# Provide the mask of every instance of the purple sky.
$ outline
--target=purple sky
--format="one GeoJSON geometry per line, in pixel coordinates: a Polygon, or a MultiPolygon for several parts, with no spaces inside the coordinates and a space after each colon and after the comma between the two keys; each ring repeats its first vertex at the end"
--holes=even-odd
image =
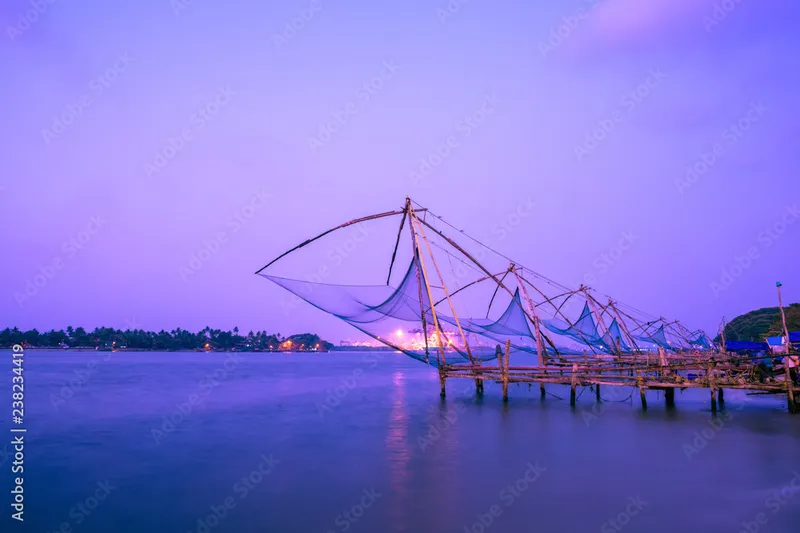
{"type": "MultiPolygon", "coordinates": [[[[305,304],[293,305],[289,293],[252,273],[286,248],[350,218],[401,207],[405,194],[500,250],[566,285],[589,284],[636,307],[715,332],[719,319],[776,303],[774,282],[783,280],[786,301],[799,301],[800,181],[797,28],[800,5],[790,0],[732,0],[715,13],[714,0],[621,0],[540,2],[469,0],[435,1],[136,1],[60,0],[37,9],[27,0],[5,0],[0,7],[0,57],[4,73],[0,142],[3,147],[2,208],[1,325],[44,329],[83,325],[159,329],[216,327],[291,333],[316,330],[332,340],[356,337],[348,327],[305,304]],[[417,180],[422,160],[439,151],[448,154],[417,180]],[[207,246],[216,251],[201,261],[191,259],[207,246]],[[286,28],[303,13],[306,19],[296,31],[286,28]],[[697,164],[703,172],[687,177],[687,167],[697,164]],[[320,132],[328,121],[336,132],[320,132]]],[[[272,273],[305,279],[327,265],[326,282],[381,283],[392,247],[383,237],[367,235],[356,252],[336,261],[335,250],[356,234],[350,230],[323,240],[312,254],[276,264],[272,273]]]]}

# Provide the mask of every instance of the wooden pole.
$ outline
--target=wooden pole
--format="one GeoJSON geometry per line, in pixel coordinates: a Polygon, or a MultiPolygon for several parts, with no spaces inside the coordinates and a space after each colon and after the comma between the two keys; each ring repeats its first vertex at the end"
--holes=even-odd
{"type": "Polygon", "coordinates": [[[789,412],[793,414],[797,412],[797,405],[795,401],[790,369],[788,365],[788,359],[791,354],[792,348],[784,310],[782,303],[782,296],[781,291],[782,283],[778,282],[776,284],[777,288],[780,312],[781,312],[782,322],[786,344],[786,355],[784,358],[785,380],[787,385],[787,399],[789,412]]]}
{"type": "Polygon", "coordinates": [[[507,402],[508,397],[507,390],[508,381],[507,380],[507,373],[504,362],[502,347],[498,344],[496,347],[496,356],[501,375],[501,380],[503,392],[503,401],[507,402]]]}
{"type": "Polygon", "coordinates": [[[328,230],[312,238],[307,240],[300,244],[285,252],[255,272],[257,274],[258,274],[276,262],[290,253],[303,247],[337,230],[342,229],[351,225],[372,220],[401,214],[405,214],[405,210],[399,211],[392,211],[368,216],[352,220],[328,230]]]}
{"type": "MultiPolygon", "coordinates": [[[[525,286],[516,270],[516,266],[512,263],[511,268],[516,278],[518,286],[526,299],[526,303],[529,308],[529,316],[534,317],[534,330],[539,366],[546,367],[547,363],[546,348],[540,326],[541,318],[525,286]]],[[[546,395],[545,384],[540,382],[540,396],[543,400],[546,395]]]]}
{"type": "Polygon", "coordinates": [[[570,400],[570,405],[575,407],[576,403],[577,374],[578,367],[577,364],[573,364],[572,369],[571,383],[570,400]]]}
{"type": "Polygon", "coordinates": [[[708,384],[710,389],[711,401],[711,409],[712,413],[717,413],[717,391],[714,376],[714,361],[708,366],[708,384]]]}
{"type": "MultiPolygon", "coordinates": [[[[419,301],[421,317],[421,321],[425,346],[425,356],[426,364],[430,364],[429,357],[429,349],[426,313],[424,303],[422,274],[419,263],[419,250],[416,233],[410,221],[408,226],[410,231],[414,257],[414,266],[417,280],[419,301]]],[[[408,213],[411,209],[410,198],[406,197],[406,204],[404,212],[408,213]]]]}
{"type": "MultiPolygon", "coordinates": [[[[412,230],[415,236],[415,245],[420,268],[422,272],[422,276],[431,306],[431,311],[433,319],[438,348],[439,348],[439,361],[438,365],[441,389],[440,395],[443,399],[446,395],[446,358],[443,345],[441,330],[435,308],[433,305],[433,298],[424,262],[423,256],[416,233],[413,229],[413,224],[411,224],[412,230]]],[[[417,220],[409,199],[407,197],[407,206],[409,213],[410,220],[417,220]]],[[[427,338],[427,330],[425,334],[427,338]]]]}
{"type": "Polygon", "coordinates": [[[506,340],[505,347],[505,358],[503,374],[503,401],[506,402],[508,401],[508,394],[509,372],[510,348],[510,340],[506,340]]]}
{"type": "Polygon", "coordinates": [[[644,385],[643,379],[639,371],[636,371],[637,383],[640,394],[640,398],[642,406],[643,411],[647,411],[647,403],[644,385]]]}
{"type": "Polygon", "coordinates": [[[666,405],[669,407],[673,407],[675,404],[675,389],[671,387],[666,389],[665,390],[665,397],[666,405]]]}
{"type": "Polygon", "coordinates": [[[391,279],[391,275],[397,252],[399,246],[403,228],[408,212],[408,201],[403,210],[403,214],[397,236],[395,245],[391,259],[386,284],[389,285],[391,279]]]}
{"type": "MultiPolygon", "coordinates": [[[[475,362],[473,358],[467,338],[463,330],[457,313],[453,305],[448,291],[443,278],[433,255],[432,250],[417,216],[412,210],[411,218],[412,222],[416,222],[420,235],[425,243],[429,253],[430,258],[441,284],[441,285],[457,326],[469,358],[471,362],[475,362]]],[[[434,306],[432,303],[432,309],[434,306]]]]}

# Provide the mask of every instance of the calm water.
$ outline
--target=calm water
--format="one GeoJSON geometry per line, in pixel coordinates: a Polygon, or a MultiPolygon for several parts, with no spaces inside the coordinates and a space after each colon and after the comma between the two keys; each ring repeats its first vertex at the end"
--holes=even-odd
{"type": "MultiPolygon", "coordinates": [[[[446,402],[439,399],[437,373],[421,364],[397,354],[241,355],[225,354],[54,352],[28,351],[25,356],[26,397],[25,526],[10,520],[11,461],[2,455],[3,531],[148,532],[367,532],[553,532],[800,531],[800,417],[786,415],[783,398],[747,397],[728,391],[725,414],[712,419],[705,394],[677,393],[677,410],[667,411],[659,394],[650,392],[648,412],[626,399],[631,391],[602,390],[608,400],[598,410],[592,391],[586,390],[575,409],[553,395],[541,402],[538,389],[511,386],[509,406],[501,404],[499,386],[488,383],[484,400],[476,400],[470,382],[450,380],[446,402]]],[[[7,407],[0,408],[4,444],[10,440],[10,352],[3,353],[7,407]]],[[[567,398],[568,390],[551,388],[552,394],[567,398]]]]}

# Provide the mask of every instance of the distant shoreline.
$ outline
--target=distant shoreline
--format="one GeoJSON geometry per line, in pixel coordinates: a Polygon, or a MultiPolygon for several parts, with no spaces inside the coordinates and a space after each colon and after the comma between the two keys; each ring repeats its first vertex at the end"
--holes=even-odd
{"type": "MultiPolygon", "coordinates": [[[[65,348],[42,346],[27,346],[23,348],[27,351],[39,350],[48,351],[71,352],[107,352],[111,353],[126,352],[193,353],[217,353],[221,352],[228,353],[279,354],[305,354],[339,352],[372,352],[376,351],[385,352],[397,352],[399,351],[388,346],[371,347],[361,346],[336,346],[329,350],[252,350],[218,349],[209,350],[199,349],[180,349],[176,350],[160,349],[130,348],[110,349],[106,348],[84,347],[73,347],[65,348]]],[[[11,350],[13,346],[5,346],[0,348],[4,350],[11,350]]]]}

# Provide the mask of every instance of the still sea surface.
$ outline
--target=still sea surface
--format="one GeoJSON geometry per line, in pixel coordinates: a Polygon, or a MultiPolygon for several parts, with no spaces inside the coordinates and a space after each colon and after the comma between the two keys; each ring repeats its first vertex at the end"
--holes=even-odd
{"type": "Polygon", "coordinates": [[[544,402],[537,387],[511,385],[509,404],[502,404],[499,385],[487,383],[485,397],[476,400],[473,381],[449,380],[447,398],[441,401],[436,371],[396,353],[249,354],[64,352],[29,350],[25,354],[24,524],[12,520],[11,352],[3,352],[4,405],[1,410],[0,487],[3,496],[1,532],[233,532],[319,533],[464,532],[755,532],[794,533],[800,532],[800,416],[787,415],[784,397],[754,397],[727,390],[724,411],[713,418],[706,393],[689,391],[676,394],[676,409],[667,410],[660,392],[649,392],[646,413],[630,389],[601,389],[606,402],[597,405],[593,390],[583,391],[574,410],[567,403],[568,389],[551,386],[544,402]]]}

